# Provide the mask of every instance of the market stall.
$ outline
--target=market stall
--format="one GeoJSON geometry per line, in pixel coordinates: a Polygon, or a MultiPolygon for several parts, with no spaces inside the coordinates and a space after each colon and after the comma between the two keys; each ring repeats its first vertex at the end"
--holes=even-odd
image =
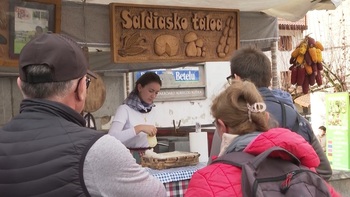
{"type": "MultiPolygon", "coordinates": [[[[197,9],[197,2],[169,1],[164,1],[155,5],[150,1],[113,1],[120,3],[138,3],[139,6],[124,5],[127,6],[109,5],[110,1],[62,1],[55,11],[61,10],[60,18],[56,18],[56,25],[60,24],[60,32],[73,37],[86,47],[91,69],[102,76],[106,87],[102,86],[107,92],[103,99],[104,103],[99,102],[99,106],[94,108],[95,116],[102,118],[113,115],[116,105],[124,99],[124,94],[130,88],[123,83],[133,83],[123,74],[131,72],[150,69],[183,67],[211,61],[228,61],[234,50],[242,46],[252,44],[269,51],[272,44],[278,40],[277,20],[274,16],[282,16],[294,20],[304,16],[308,9],[325,8],[320,5],[325,5],[330,8],[336,7],[337,1],[305,1],[302,8],[294,1],[270,1],[257,4],[257,1],[246,2],[245,4],[235,4],[230,1],[201,1],[201,9],[197,9]],[[178,24],[167,23],[168,26],[162,26],[164,21],[150,24],[149,29],[145,30],[142,37],[136,32],[143,32],[142,27],[147,27],[146,16],[156,21],[161,17],[166,21],[176,21],[173,14],[170,19],[166,15],[169,11],[168,6],[178,6],[171,12],[184,16],[192,16],[192,19],[180,19],[178,24]],[[291,3],[298,8],[299,14],[287,15],[291,4],[282,4],[278,2],[291,3]],[[133,37],[133,35],[139,35],[132,44],[126,42],[126,36],[133,37]],[[125,11],[136,7],[138,14],[125,12],[125,11]],[[226,39],[226,45],[220,48],[220,38],[226,39]],[[187,34],[189,38],[183,41],[175,39],[176,36],[184,38],[187,34]],[[192,31],[200,29],[195,36],[188,31],[188,26],[192,31]],[[139,45],[144,38],[148,38],[147,45],[139,45]],[[201,45],[200,38],[207,39],[205,45],[201,45]],[[150,11],[146,15],[142,15],[142,9],[150,11]],[[150,14],[157,12],[157,19],[150,14]],[[203,22],[192,25],[195,20],[203,22]],[[231,30],[231,34],[226,32],[225,27],[229,27],[227,31],[231,30]],[[118,18],[124,11],[124,18],[118,18]],[[120,26],[122,20],[124,20],[124,26],[120,26]],[[228,38],[232,38],[231,42],[227,42],[228,38]],[[129,48],[137,42],[137,46],[129,48]],[[116,100],[115,95],[119,96],[116,100]],[[144,6],[151,3],[152,5],[144,6]]],[[[182,196],[186,189],[189,179],[195,171],[206,165],[200,162],[196,165],[166,169],[149,169],[150,173],[164,183],[169,192],[168,196],[182,196]]],[[[11,64],[7,66],[7,61],[0,61],[0,76],[11,77],[17,76],[16,59],[12,59],[11,64]]],[[[202,83],[207,78],[212,78],[202,74],[203,79],[198,79],[199,86],[207,91],[207,83],[202,83]]],[[[205,96],[213,92],[203,92],[204,106],[209,99],[205,96]]],[[[193,126],[189,128],[185,137],[195,130],[193,126]]],[[[162,127],[163,131],[172,130],[172,127],[162,127]]],[[[8,59],[0,56],[0,60],[8,59]]],[[[192,102],[190,97],[187,102],[192,102]]],[[[47,1],[52,3],[57,1],[47,1]]],[[[200,68],[197,73],[201,73],[200,68]]]]}

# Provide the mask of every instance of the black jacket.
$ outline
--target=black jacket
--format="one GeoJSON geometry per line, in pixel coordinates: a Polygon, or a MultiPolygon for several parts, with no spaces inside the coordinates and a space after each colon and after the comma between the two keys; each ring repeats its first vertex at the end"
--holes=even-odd
{"type": "MultiPolygon", "coordinates": [[[[321,146],[314,133],[313,131],[309,132],[309,133],[311,144],[315,151],[319,157],[320,161],[320,164],[316,170],[325,180],[329,180],[331,178],[332,174],[332,170],[328,159],[326,155],[323,151],[321,146]]],[[[264,99],[264,100],[267,106],[267,110],[274,119],[278,122],[281,127],[282,123],[282,110],[280,104],[277,103],[280,102],[284,102],[278,98],[273,95],[270,89],[266,88],[257,88],[264,99]]],[[[285,105],[286,113],[286,127],[292,130],[292,128],[296,120],[297,116],[293,107],[287,104],[285,105]]],[[[302,117],[305,121],[309,124],[307,120],[306,120],[302,117]]],[[[310,124],[309,127],[311,128],[310,124]]]]}
{"type": "Polygon", "coordinates": [[[45,100],[33,99],[24,99],[21,104],[20,114],[15,117],[0,130],[0,196],[18,197],[23,196],[73,196],[89,196],[84,181],[82,172],[85,157],[87,152],[94,142],[102,136],[102,133],[84,127],[85,121],[80,114],[76,112],[67,106],[59,103],[45,100]]]}

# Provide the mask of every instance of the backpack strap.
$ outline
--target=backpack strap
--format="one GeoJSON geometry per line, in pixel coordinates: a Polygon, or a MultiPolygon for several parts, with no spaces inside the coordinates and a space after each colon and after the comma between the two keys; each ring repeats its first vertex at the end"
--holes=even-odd
{"type": "Polygon", "coordinates": [[[286,128],[286,113],[285,104],[281,102],[277,102],[279,103],[281,107],[282,117],[282,125],[280,125],[284,128],[286,128]]]}
{"type": "Polygon", "coordinates": [[[292,160],[293,163],[299,166],[300,164],[300,160],[294,155],[288,151],[283,148],[276,146],[275,146],[266,150],[254,158],[253,158],[251,162],[255,169],[259,167],[260,163],[266,159],[272,152],[276,151],[280,151],[284,152],[288,154],[292,160]]]}
{"type": "Polygon", "coordinates": [[[244,152],[232,152],[224,155],[212,161],[211,164],[218,163],[223,163],[232,165],[237,167],[242,168],[243,165],[249,162],[255,167],[253,168],[258,168],[261,162],[265,160],[272,152],[277,151],[282,151],[288,154],[292,160],[293,163],[299,166],[300,162],[298,158],[288,151],[280,147],[276,146],[273,147],[268,149],[263,152],[257,156],[244,152]]]}
{"type": "MultiPolygon", "coordinates": [[[[286,106],[285,106],[286,104],[278,100],[276,101],[271,101],[277,103],[281,106],[282,120],[282,125],[280,125],[284,128],[289,128],[287,127],[286,116],[286,106]]],[[[296,110],[293,109],[293,111],[295,111],[296,115],[297,116],[296,121],[293,126],[294,127],[290,129],[293,131],[297,131],[299,128],[299,119],[298,114],[296,110]]],[[[289,105],[288,107],[290,107],[289,105]]]]}
{"type": "MultiPolygon", "coordinates": [[[[267,100],[271,102],[277,103],[281,106],[282,118],[282,125],[280,125],[281,127],[289,129],[292,131],[299,133],[297,134],[302,134],[297,132],[300,128],[298,127],[302,126],[307,127],[312,133],[312,129],[302,120],[302,116],[295,110],[293,108],[294,113],[296,114],[296,118],[294,123],[292,127],[293,128],[288,128],[286,118],[287,118],[286,111],[286,105],[287,105],[287,107],[291,108],[290,106],[284,103],[278,100],[277,101],[267,100]]],[[[311,137],[309,132],[306,132],[307,136],[305,136],[304,134],[302,135],[311,145],[311,137]]]]}
{"type": "Polygon", "coordinates": [[[232,165],[237,167],[242,168],[243,165],[248,162],[255,158],[255,156],[251,154],[244,152],[232,152],[225,154],[214,160],[209,164],[219,163],[223,163],[232,165]]]}
{"type": "Polygon", "coordinates": [[[312,135],[314,135],[313,132],[313,130],[309,122],[302,117],[302,116],[298,114],[298,123],[299,121],[298,128],[301,124],[304,128],[307,128],[307,132],[304,132],[307,134],[307,138],[309,139],[306,139],[309,143],[310,144],[312,145],[312,139],[313,139],[312,135]],[[305,120],[302,120],[303,119],[305,120]]]}

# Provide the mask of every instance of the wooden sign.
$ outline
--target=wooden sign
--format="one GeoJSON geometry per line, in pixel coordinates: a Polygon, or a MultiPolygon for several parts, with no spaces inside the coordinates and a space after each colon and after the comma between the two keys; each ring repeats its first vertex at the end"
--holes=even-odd
{"type": "Polygon", "coordinates": [[[226,10],[199,8],[171,7],[147,6],[110,3],[111,41],[111,47],[114,63],[157,62],[194,62],[217,61],[226,61],[230,59],[231,55],[239,46],[239,14],[238,10],[226,10]]]}

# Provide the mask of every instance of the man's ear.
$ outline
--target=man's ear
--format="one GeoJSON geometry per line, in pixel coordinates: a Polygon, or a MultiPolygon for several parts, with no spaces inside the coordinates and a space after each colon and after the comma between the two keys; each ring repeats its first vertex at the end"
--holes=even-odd
{"type": "Polygon", "coordinates": [[[86,88],[84,83],[85,81],[84,77],[83,80],[82,78],[79,82],[78,80],[76,95],[77,99],[80,101],[84,100],[86,92],[86,88]]]}
{"type": "Polygon", "coordinates": [[[17,85],[20,90],[22,89],[21,86],[22,81],[21,80],[19,76],[17,79],[17,85]]]}
{"type": "Polygon", "coordinates": [[[234,78],[238,80],[241,80],[242,82],[242,79],[239,75],[235,74],[234,73],[234,78]]]}
{"type": "Polygon", "coordinates": [[[22,94],[23,97],[26,97],[22,90],[21,86],[22,82],[19,76],[17,79],[17,85],[19,89],[22,94]]]}

